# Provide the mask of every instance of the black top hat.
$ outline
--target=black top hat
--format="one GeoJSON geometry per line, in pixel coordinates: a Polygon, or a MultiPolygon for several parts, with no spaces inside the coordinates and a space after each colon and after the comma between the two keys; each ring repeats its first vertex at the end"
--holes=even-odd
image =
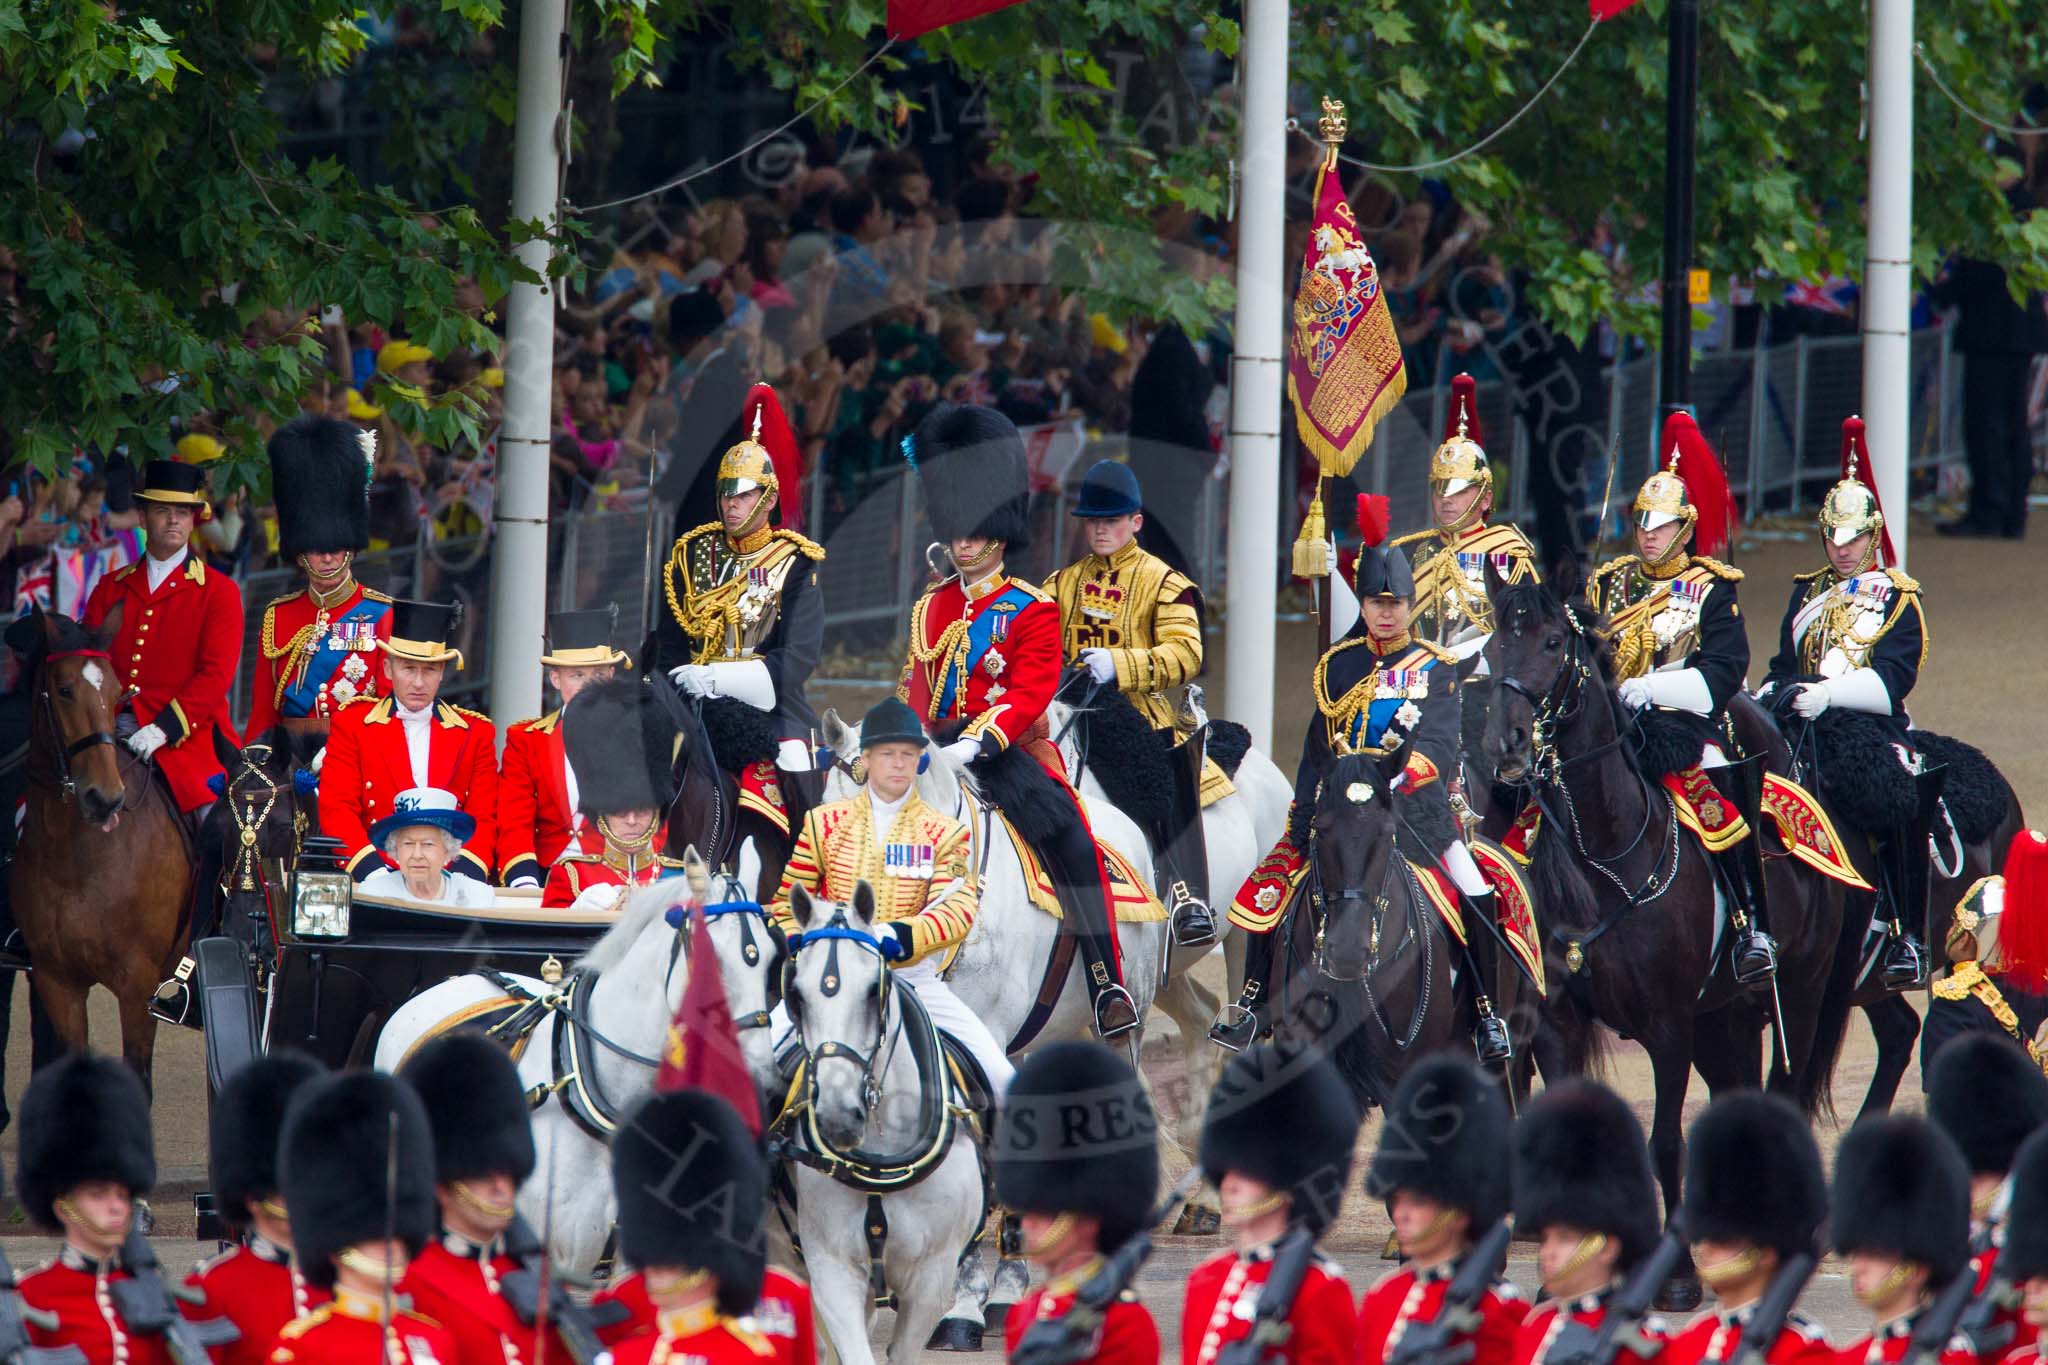
{"type": "Polygon", "coordinates": [[[892,742],[911,743],[923,748],[929,739],[915,711],[900,699],[890,696],[875,704],[865,715],[861,724],[860,745],[863,751],[879,743],[892,742]]]}
{"type": "Polygon", "coordinates": [[[148,1098],[135,1072],[117,1060],[77,1052],[34,1074],[19,1105],[17,1190],[25,1211],[35,1223],[54,1230],[62,1228],[54,1208],[55,1202],[83,1183],[99,1180],[114,1181],[139,1198],[154,1186],[156,1174],[148,1098]]]}
{"type": "Polygon", "coordinates": [[[1213,1183],[1231,1170],[1293,1195],[1291,1218],[1319,1232],[1337,1216],[1348,1183],[1361,1113],[1333,1063],[1318,1049],[1277,1042],[1249,1048],[1231,1059],[1209,1097],[1199,1149],[1200,1166],[1213,1183]]]}
{"type": "Polygon", "coordinates": [[[274,433],[267,446],[272,472],[273,498],[277,511],[280,553],[287,559],[311,553],[365,550],[369,543],[368,499],[370,464],[358,439],[361,431],[350,423],[323,416],[305,415],[288,422],[274,433]]]}
{"type": "Polygon", "coordinates": [[[542,664],[554,667],[573,667],[630,664],[630,656],[614,646],[613,639],[618,613],[616,603],[602,608],[552,613],[548,618],[542,664]]]}
{"type": "Polygon", "coordinates": [[[650,1095],[621,1122],[611,1144],[612,1175],[617,1197],[619,1251],[635,1265],[703,1271],[718,1280],[717,1309],[730,1317],[746,1314],[757,1302],[766,1264],[763,1218],[768,1174],[753,1136],[728,1102],[707,1092],[687,1089],[650,1095]]]}
{"type": "Polygon", "coordinates": [[[1084,477],[1072,515],[1079,518],[1111,518],[1142,511],[1142,495],[1138,477],[1126,464],[1104,458],[1092,466],[1084,477]]]}
{"type": "Polygon", "coordinates": [[[134,492],[133,497],[141,500],[203,508],[207,506],[204,471],[195,466],[174,461],[150,460],[145,466],[143,486],[134,492]]]}
{"type": "Polygon", "coordinates": [[[1440,1056],[1423,1059],[1403,1077],[1386,1109],[1384,1126],[1365,1181],[1368,1193],[1385,1200],[1401,1189],[1469,1214],[1475,1236],[1508,1212],[1510,1193],[1507,1159],[1510,1115],[1501,1086],[1475,1063],[1457,1057],[1440,1056]]]}
{"type": "Polygon", "coordinates": [[[477,1032],[459,1031],[444,1034],[423,1047],[403,1065],[399,1075],[420,1094],[433,1136],[436,1182],[447,1183],[503,1174],[522,1184],[532,1173],[536,1160],[529,1108],[516,1068],[506,1051],[477,1032]]]}
{"type": "Polygon", "coordinates": [[[1927,1267],[1934,1286],[1949,1282],[1969,1259],[1970,1211],[1969,1174],[1957,1145],[1940,1128],[1918,1117],[1897,1115],[1858,1122],[1842,1140],[1837,1152],[1831,1240],[1844,1256],[1860,1252],[1889,1255],[1927,1267]]]}
{"type": "Polygon", "coordinates": [[[452,659],[458,668],[463,667],[463,654],[448,643],[462,617],[462,606],[395,598],[392,607],[390,639],[379,643],[391,657],[425,663],[445,662],[452,659]]]}
{"type": "Polygon", "coordinates": [[[282,1051],[253,1059],[234,1071],[214,1098],[209,1122],[211,1183],[222,1214],[233,1225],[247,1224],[253,1205],[278,1194],[277,1147],[289,1101],[301,1087],[326,1073],[319,1062],[301,1053],[282,1051]]]}
{"type": "Polygon", "coordinates": [[[1113,1252],[1146,1226],[1160,1179],[1156,1117],[1138,1076],[1121,1056],[1096,1042],[1069,1041],[1050,1044],[1024,1058],[1004,1095],[992,1138],[991,1157],[998,1196],[1007,1207],[1023,1212],[1089,1215],[1102,1220],[1097,1249],[1113,1252]]]}

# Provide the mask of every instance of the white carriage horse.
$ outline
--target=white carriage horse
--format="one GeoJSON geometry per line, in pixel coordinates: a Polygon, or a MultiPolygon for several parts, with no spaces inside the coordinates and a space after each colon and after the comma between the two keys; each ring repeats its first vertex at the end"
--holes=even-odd
{"type": "MultiPolygon", "coordinates": [[[[611,1238],[616,1213],[607,1141],[619,1118],[651,1090],[663,1046],[690,971],[688,917],[671,913],[689,895],[689,882],[671,879],[632,891],[613,926],[556,985],[514,974],[464,975],[433,985],[398,1008],[379,1035],[374,1061],[379,1070],[394,1071],[423,1043],[446,1029],[490,1017],[501,1024],[526,1014],[499,1036],[521,1035],[515,1059],[528,1094],[547,1094],[532,1114],[538,1169],[551,1174],[527,1182],[518,1200],[530,1226],[547,1230],[552,1263],[571,1279],[589,1280],[611,1238]],[[545,1206],[551,1184],[555,1205],[551,1218],[545,1206]]],[[[769,1027],[772,982],[783,958],[778,935],[747,890],[758,878],[759,862],[751,841],[741,846],[738,875],[711,874],[703,899],[709,934],[749,1073],[762,1093],[766,1114],[780,1094],[769,1027]]]]}

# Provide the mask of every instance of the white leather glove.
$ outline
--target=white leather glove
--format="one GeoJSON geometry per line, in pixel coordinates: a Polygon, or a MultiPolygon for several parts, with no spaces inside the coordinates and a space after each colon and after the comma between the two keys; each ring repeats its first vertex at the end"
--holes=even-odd
{"type": "Polygon", "coordinates": [[[1654,671],[1641,679],[1649,702],[1657,706],[1687,711],[1704,717],[1713,714],[1712,694],[1703,675],[1695,667],[1654,671]]]}
{"type": "Polygon", "coordinates": [[[1623,704],[1631,710],[1642,710],[1651,704],[1650,690],[1645,677],[1635,677],[1623,681],[1617,689],[1618,695],[1623,704]]]}
{"type": "Polygon", "coordinates": [[[1831,703],[1830,684],[1823,682],[1801,685],[1793,696],[1792,709],[1801,717],[1810,721],[1827,711],[1831,703]]]}
{"type": "Polygon", "coordinates": [[[1337,552],[1333,541],[1328,544],[1328,554],[1330,598],[1329,612],[1331,640],[1337,640],[1347,635],[1359,620],[1359,605],[1351,585],[1337,569],[1337,552]]]}
{"type": "Polygon", "coordinates": [[[514,879],[508,884],[510,888],[532,890],[540,889],[540,883],[533,876],[521,876],[514,879]]]}
{"type": "Polygon", "coordinates": [[[944,746],[942,751],[958,765],[964,765],[980,757],[982,750],[981,742],[974,738],[962,738],[944,746]]]}
{"type": "Polygon", "coordinates": [[[1116,668],[1114,660],[1107,649],[1097,647],[1085,649],[1081,652],[1080,661],[1086,668],[1094,682],[1100,685],[1114,684],[1116,677],[1116,668]]]}
{"type": "Polygon", "coordinates": [[[324,743],[313,758],[309,766],[309,770],[316,775],[320,773],[324,765],[327,749],[324,743]]]}
{"type": "Polygon", "coordinates": [[[756,659],[713,663],[706,666],[710,679],[710,696],[735,698],[761,711],[772,712],[777,708],[774,686],[765,661],[756,659]]]}
{"type": "Polygon", "coordinates": [[[711,687],[711,671],[709,666],[692,664],[679,666],[669,672],[670,680],[685,696],[700,697],[709,695],[711,687]]]}
{"type": "Polygon", "coordinates": [[[1759,703],[1767,702],[1775,691],[1777,686],[1776,681],[1767,681],[1751,694],[1759,703]]]}
{"type": "Polygon", "coordinates": [[[1841,708],[1879,715],[1893,714],[1893,704],[1888,688],[1879,674],[1871,668],[1859,668],[1843,674],[1825,683],[1832,704],[1841,708]]]}
{"type": "Polygon", "coordinates": [[[152,758],[155,752],[167,743],[168,738],[164,730],[156,724],[150,724],[135,731],[127,740],[127,745],[134,754],[146,761],[152,758]]]}
{"type": "Polygon", "coordinates": [[[627,888],[621,885],[593,885],[582,890],[572,903],[571,909],[578,911],[594,911],[604,913],[616,913],[623,903],[627,888]]]}

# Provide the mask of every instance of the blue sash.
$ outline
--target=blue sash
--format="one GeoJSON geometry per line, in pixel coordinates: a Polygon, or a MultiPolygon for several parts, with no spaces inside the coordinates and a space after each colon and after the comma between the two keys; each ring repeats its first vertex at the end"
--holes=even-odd
{"type": "Polygon", "coordinates": [[[350,609],[330,619],[328,631],[300,656],[300,666],[295,677],[288,678],[279,703],[280,714],[291,719],[315,715],[322,686],[331,682],[350,657],[360,655],[374,667],[376,628],[390,610],[390,604],[365,597],[350,609]]]}
{"type": "Polygon", "coordinates": [[[997,638],[1005,638],[1016,615],[1037,599],[1023,586],[1013,583],[991,597],[977,616],[970,622],[965,645],[965,669],[959,669],[948,659],[941,679],[937,715],[939,719],[951,719],[956,709],[955,682],[978,667],[997,638]],[[1002,637],[996,635],[999,620],[1002,637]]]}

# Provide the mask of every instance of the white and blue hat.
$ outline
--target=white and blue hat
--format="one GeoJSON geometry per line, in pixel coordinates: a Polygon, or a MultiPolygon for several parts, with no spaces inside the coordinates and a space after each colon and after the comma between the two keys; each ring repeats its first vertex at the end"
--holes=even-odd
{"type": "Polygon", "coordinates": [[[439,828],[465,844],[475,833],[476,823],[473,817],[459,809],[454,795],[447,790],[430,787],[416,787],[400,792],[394,802],[392,813],[378,821],[370,830],[371,844],[381,848],[390,835],[404,828],[423,825],[439,828]]]}

